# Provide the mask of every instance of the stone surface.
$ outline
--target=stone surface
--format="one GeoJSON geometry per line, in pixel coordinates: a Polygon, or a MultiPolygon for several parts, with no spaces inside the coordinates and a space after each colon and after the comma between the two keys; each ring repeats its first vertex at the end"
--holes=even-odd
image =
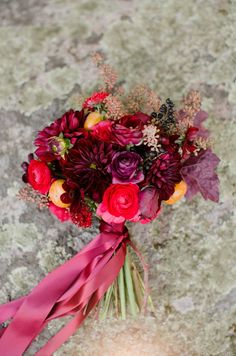
{"type": "MultiPolygon", "coordinates": [[[[88,57],[93,50],[103,51],[111,64],[116,66],[127,87],[139,82],[147,82],[163,97],[171,96],[177,102],[189,88],[199,89],[204,97],[203,106],[210,114],[208,125],[215,140],[215,151],[222,158],[219,170],[221,181],[221,199],[218,205],[196,197],[190,202],[183,201],[173,207],[165,207],[159,219],[148,226],[132,226],[132,236],[146,255],[151,267],[150,276],[156,316],[124,321],[109,320],[100,324],[89,321],[55,354],[60,355],[141,355],[236,356],[236,252],[235,219],[236,167],[235,162],[236,140],[236,74],[235,69],[236,47],[236,2],[228,0],[193,0],[181,2],[174,0],[117,0],[113,1],[41,0],[1,0],[0,5],[0,130],[1,203],[0,259],[1,277],[0,301],[4,302],[28,292],[45,274],[67,259],[92,238],[96,230],[79,231],[69,224],[62,225],[48,213],[17,200],[15,196],[21,184],[21,173],[20,164],[33,148],[32,143],[35,132],[51,119],[55,118],[71,105],[71,99],[83,90],[91,91],[97,83],[97,74],[88,57]]],[[[50,326],[26,354],[31,355],[60,327],[61,322],[57,321],[50,326]]]]}

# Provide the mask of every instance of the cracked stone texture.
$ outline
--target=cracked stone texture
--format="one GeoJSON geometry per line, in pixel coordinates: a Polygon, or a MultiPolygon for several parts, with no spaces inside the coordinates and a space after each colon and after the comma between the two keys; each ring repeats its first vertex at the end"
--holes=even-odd
{"type": "MultiPolygon", "coordinates": [[[[142,355],[231,356],[236,355],[236,254],[235,217],[236,167],[235,163],[236,139],[236,74],[235,70],[236,58],[236,2],[232,0],[188,0],[183,1],[169,0],[113,0],[90,1],[64,0],[1,0],[0,5],[0,151],[1,182],[0,283],[0,301],[5,302],[26,293],[51,270],[82,248],[96,234],[96,228],[85,231],[79,230],[69,224],[61,224],[48,213],[17,200],[15,196],[22,183],[20,164],[33,148],[32,143],[35,132],[72,105],[77,93],[94,89],[97,81],[97,73],[90,60],[90,51],[103,50],[109,62],[117,68],[127,87],[141,81],[149,83],[163,97],[171,97],[177,101],[191,88],[199,89],[204,97],[203,106],[210,114],[208,125],[215,140],[215,151],[222,158],[219,170],[221,182],[221,196],[219,204],[204,201],[200,196],[189,202],[183,201],[172,207],[165,207],[159,219],[147,226],[136,225],[131,228],[133,237],[150,263],[150,281],[157,316],[141,317],[136,320],[96,322],[89,320],[55,355],[142,355]]],[[[42,334],[37,342],[27,351],[26,355],[34,355],[36,350],[60,327],[62,321],[56,321],[42,334]]]]}

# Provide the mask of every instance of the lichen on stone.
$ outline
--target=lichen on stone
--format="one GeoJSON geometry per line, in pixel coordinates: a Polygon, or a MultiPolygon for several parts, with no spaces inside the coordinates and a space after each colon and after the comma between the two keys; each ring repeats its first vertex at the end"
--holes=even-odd
{"type": "MultiPolygon", "coordinates": [[[[104,53],[108,62],[115,67],[128,89],[135,84],[145,83],[149,85],[163,97],[171,97],[177,103],[190,88],[199,90],[203,98],[203,108],[210,113],[207,125],[214,138],[214,149],[221,159],[219,171],[221,183],[221,197],[218,205],[196,197],[190,202],[183,201],[172,207],[165,207],[155,222],[146,226],[130,225],[131,235],[150,265],[150,284],[156,312],[154,317],[141,317],[136,320],[109,320],[99,323],[89,319],[56,355],[137,355],[236,356],[236,269],[235,265],[236,245],[235,195],[236,189],[236,171],[235,154],[236,150],[235,63],[235,48],[236,38],[235,25],[236,1],[194,0],[179,2],[174,0],[116,1],[57,0],[29,1],[12,0],[0,2],[0,74],[0,143],[1,194],[0,259],[0,301],[4,302],[26,293],[57,265],[62,263],[88,243],[97,232],[96,227],[87,231],[77,230],[69,224],[61,224],[46,211],[41,212],[35,207],[16,200],[15,194],[20,186],[22,172],[19,165],[33,149],[33,138],[38,130],[68,109],[79,95],[90,92],[96,87],[98,78],[97,73],[90,60],[91,51],[100,51],[104,53]]],[[[64,322],[56,321],[38,339],[25,355],[33,355],[64,322]]]]}

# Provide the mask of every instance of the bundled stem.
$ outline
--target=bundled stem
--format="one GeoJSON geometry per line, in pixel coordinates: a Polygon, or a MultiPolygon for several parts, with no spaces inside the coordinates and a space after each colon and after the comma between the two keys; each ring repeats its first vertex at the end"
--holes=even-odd
{"type": "Polygon", "coordinates": [[[125,291],[124,276],[124,272],[123,268],[122,268],[119,274],[118,279],[119,293],[120,299],[121,317],[123,320],[126,319],[126,302],[125,291]]]}
{"type": "Polygon", "coordinates": [[[138,314],[142,312],[146,313],[147,306],[149,306],[151,311],[154,312],[154,307],[149,293],[148,282],[148,267],[145,262],[143,257],[134,244],[130,244],[132,249],[140,259],[144,274],[144,278],[142,277],[130,251],[128,249],[124,265],[121,269],[117,279],[107,291],[100,306],[101,310],[98,312],[100,320],[104,320],[108,315],[119,317],[124,321],[129,313],[133,317],[137,317],[138,314]]]}
{"type": "Polygon", "coordinates": [[[129,253],[127,253],[124,266],[125,278],[126,285],[127,291],[130,307],[131,312],[132,316],[136,317],[137,315],[137,307],[133,282],[131,274],[131,267],[130,262],[129,253]]]}

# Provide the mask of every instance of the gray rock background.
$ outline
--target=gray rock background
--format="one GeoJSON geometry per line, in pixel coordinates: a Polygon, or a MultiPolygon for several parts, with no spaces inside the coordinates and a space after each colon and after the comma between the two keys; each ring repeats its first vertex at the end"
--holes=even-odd
{"type": "MultiPolygon", "coordinates": [[[[79,92],[94,88],[97,81],[97,73],[90,60],[90,52],[96,50],[104,51],[108,61],[118,69],[121,78],[125,78],[127,87],[139,82],[147,82],[163,97],[170,97],[177,101],[191,88],[199,89],[204,97],[203,108],[210,113],[208,125],[215,140],[215,151],[222,158],[219,170],[221,182],[221,199],[218,205],[196,197],[190,202],[183,201],[172,207],[166,207],[158,220],[148,226],[133,226],[132,232],[133,237],[145,255],[151,266],[150,279],[157,317],[141,317],[137,320],[96,322],[90,320],[58,351],[56,355],[144,355],[231,356],[236,355],[236,256],[235,216],[236,168],[235,162],[236,140],[235,116],[236,112],[236,33],[235,29],[236,11],[236,1],[228,0],[141,0],[88,1],[80,0],[0,0],[0,128],[1,206],[0,257],[0,301],[5,302],[26,293],[52,269],[70,257],[92,238],[96,229],[85,231],[79,230],[68,224],[62,225],[48,213],[39,211],[34,207],[17,200],[15,196],[22,184],[20,164],[33,148],[32,143],[35,132],[71,106],[79,92]]],[[[31,355],[60,327],[61,322],[57,321],[50,326],[26,354],[31,355]]]]}

